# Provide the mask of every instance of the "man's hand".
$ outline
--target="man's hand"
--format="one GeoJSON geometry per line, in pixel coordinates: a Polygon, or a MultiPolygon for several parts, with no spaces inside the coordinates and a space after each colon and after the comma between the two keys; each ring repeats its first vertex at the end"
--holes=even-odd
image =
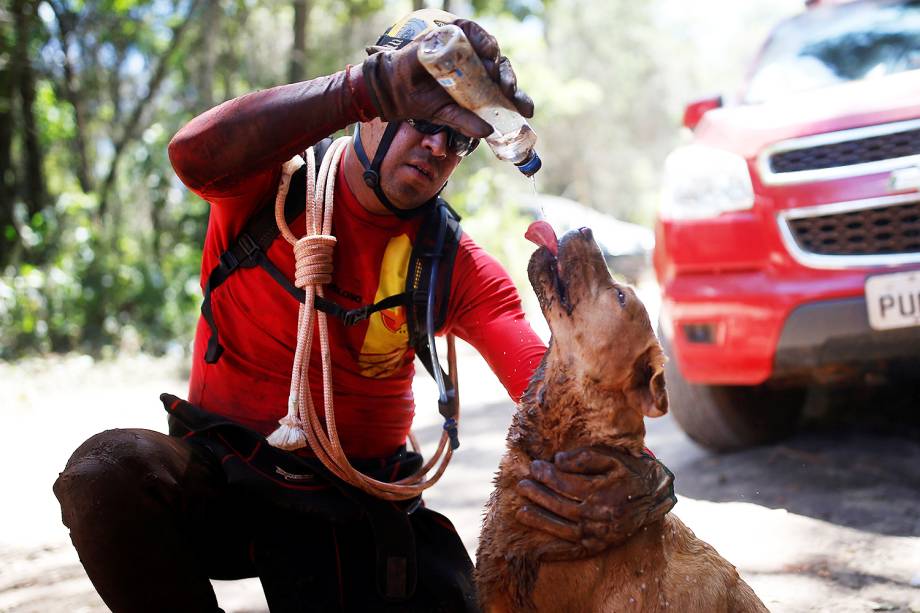
{"type": "Polygon", "coordinates": [[[551,534],[559,539],[550,543],[540,554],[543,559],[573,559],[593,555],[625,540],[643,526],[662,518],[676,503],[673,487],[673,474],[660,462],[647,454],[637,458],[628,453],[594,448],[583,448],[557,454],[552,463],[539,460],[531,462],[530,478],[518,482],[517,492],[528,501],[517,513],[517,520],[532,528],[551,534]]]}
{"type": "MultiPolygon", "coordinates": [[[[482,138],[492,133],[492,127],[469,110],[460,107],[426,70],[417,58],[419,39],[396,51],[381,50],[372,54],[363,62],[363,74],[372,99],[383,120],[390,121],[410,119],[422,119],[454,128],[468,136],[482,138]]],[[[529,96],[517,88],[516,77],[509,60],[501,55],[497,40],[475,22],[459,18],[454,24],[462,29],[490,75],[504,94],[524,117],[532,117],[534,106],[529,96]]]]}

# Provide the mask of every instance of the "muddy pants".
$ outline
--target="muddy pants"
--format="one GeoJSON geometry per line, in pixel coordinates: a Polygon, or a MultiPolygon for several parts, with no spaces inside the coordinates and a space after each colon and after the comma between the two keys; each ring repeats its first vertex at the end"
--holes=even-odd
{"type": "Polygon", "coordinates": [[[89,439],[75,451],[53,487],[61,504],[63,520],[89,577],[106,604],[117,613],[220,611],[209,579],[236,579],[260,576],[271,611],[475,611],[471,578],[472,564],[449,520],[422,507],[409,516],[416,537],[418,576],[416,594],[408,601],[397,604],[381,600],[374,589],[373,538],[369,526],[360,522],[343,526],[268,509],[228,488],[218,459],[207,449],[179,438],[143,429],[109,430],[89,439]]]}

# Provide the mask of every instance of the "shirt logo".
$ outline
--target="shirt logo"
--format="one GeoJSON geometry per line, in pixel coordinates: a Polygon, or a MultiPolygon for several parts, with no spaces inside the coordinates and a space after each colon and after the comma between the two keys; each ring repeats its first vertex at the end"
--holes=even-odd
{"type": "Polygon", "coordinates": [[[404,307],[399,306],[392,309],[385,309],[380,312],[381,318],[386,328],[391,332],[398,333],[401,328],[406,325],[407,321],[404,307]]]}
{"type": "MultiPolygon", "coordinates": [[[[361,374],[366,377],[383,378],[390,376],[405,365],[408,348],[408,330],[405,307],[401,306],[372,313],[358,359],[361,374]]],[[[403,234],[390,239],[382,259],[378,287],[374,299],[375,303],[385,298],[405,291],[406,278],[412,245],[407,235],[403,234]]]]}

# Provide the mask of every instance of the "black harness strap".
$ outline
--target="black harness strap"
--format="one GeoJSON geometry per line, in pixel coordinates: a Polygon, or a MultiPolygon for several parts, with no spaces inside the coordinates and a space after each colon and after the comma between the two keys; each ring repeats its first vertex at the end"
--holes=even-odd
{"type": "Polygon", "coordinates": [[[415,350],[416,355],[428,372],[439,385],[439,411],[445,419],[444,428],[449,433],[452,449],[459,447],[457,428],[458,401],[453,382],[437,360],[436,349],[433,345],[435,332],[443,327],[446,320],[452,271],[462,232],[459,223],[460,217],[443,199],[438,198],[432,211],[423,221],[414,244],[406,284],[406,292],[411,300],[411,308],[407,309],[407,320],[410,344],[415,350]]]}
{"type": "Polygon", "coordinates": [[[370,161],[364,148],[360,130],[360,124],[356,124],[353,141],[356,154],[364,169],[363,178],[366,185],[372,189],[380,202],[392,213],[400,219],[410,219],[427,212],[435,198],[431,199],[423,205],[414,209],[401,209],[397,207],[388,199],[381,185],[380,171],[383,160],[400,128],[402,122],[394,121],[388,123],[376,148],[374,159],[370,161]]]}
{"type": "MultiPolygon", "coordinates": [[[[239,268],[250,268],[258,265],[265,269],[272,277],[281,282],[285,290],[296,298],[298,289],[288,282],[284,276],[265,256],[271,244],[279,233],[274,216],[274,207],[267,203],[251,217],[242,231],[228,249],[221,254],[218,264],[212,269],[204,288],[204,298],[201,309],[202,314],[210,329],[210,336],[204,358],[207,363],[212,364],[217,362],[224,350],[220,344],[218,331],[212,308],[211,293],[221,285],[239,268]]],[[[305,182],[306,166],[302,166],[291,178],[290,188],[285,203],[285,217],[289,222],[296,218],[305,201],[306,180],[305,182]]],[[[314,145],[317,167],[332,141],[327,138],[314,145]]]]}

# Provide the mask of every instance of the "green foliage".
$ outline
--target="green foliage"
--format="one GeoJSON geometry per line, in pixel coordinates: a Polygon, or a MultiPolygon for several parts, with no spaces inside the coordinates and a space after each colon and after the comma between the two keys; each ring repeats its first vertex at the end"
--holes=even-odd
{"type": "Polygon", "coordinates": [[[42,145],[46,148],[50,146],[73,138],[75,126],[71,109],[66,102],[59,100],[50,82],[41,82],[38,87],[36,100],[37,114],[39,121],[39,132],[42,141],[42,145]]]}
{"type": "MultiPolygon", "coordinates": [[[[200,253],[193,245],[200,242],[201,219],[206,205],[189,200],[183,203],[186,213],[173,220],[173,231],[162,237],[158,252],[151,249],[149,234],[131,232],[112,237],[92,223],[93,199],[85,194],[63,194],[49,215],[35,216],[28,225],[35,248],[54,255],[40,266],[28,263],[9,268],[0,278],[0,330],[5,341],[0,347],[0,359],[10,359],[27,353],[75,350],[97,354],[137,336],[141,349],[155,353],[186,344],[193,331],[200,294],[198,279],[200,253]]],[[[181,194],[176,188],[166,194],[181,194]]]]}
{"type": "MultiPolygon", "coordinates": [[[[197,320],[201,250],[209,206],[183,188],[174,175],[165,153],[169,138],[189,119],[223,100],[286,82],[293,39],[293,1],[289,0],[15,0],[0,12],[0,181],[0,359],[12,359],[28,353],[76,350],[103,353],[131,345],[154,353],[188,346],[197,320]],[[33,190],[35,167],[42,171],[33,190]]],[[[705,67],[691,61],[683,22],[704,8],[671,0],[583,3],[573,0],[475,0],[471,4],[451,3],[454,12],[470,7],[513,59],[519,82],[536,100],[538,114],[533,120],[545,166],[537,178],[541,192],[568,196],[631,220],[650,221],[662,158],[676,140],[681,105],[709,75],[727,73],[712,69],[712,48],[705,67]]],[[[503,263],[522,288],[530,247],[522,237],[528,221],[514,203],[534,186],[483,146],[453,176],[446,196],[464,215],[464,229],[503,263]]],[[[363,48],[413,5],[406,0],[308,0],[306,73],[324,75],[363,60],[363,48]]],[[[770,22],[780,9],[745,11],[758,25],[770,22]]],[[[725,18],[723,9],[709,7],[710,17],[725,18]]]]}

